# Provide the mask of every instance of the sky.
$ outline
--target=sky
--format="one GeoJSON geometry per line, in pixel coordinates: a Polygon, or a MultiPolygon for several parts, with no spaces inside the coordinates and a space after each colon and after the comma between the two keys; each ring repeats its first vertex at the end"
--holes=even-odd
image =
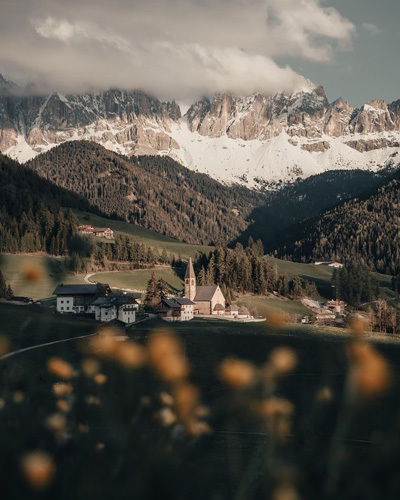
{"type": "Polygon", "coordinates": [[[307,79],[324,87],[330,102],[340,96],[357,107],[376,97],[392,101],[400,98],[400,66],[397,61],[400,39],[397,23],[400,18],[400,0],[237,0],[0,0],[0,73],[37,95],[55,91],[69,93],[105,90],[109,88],[139,89],[163,99],[190,102],[202,96],[224,91],[247,94],[257,91],[268,93],[302,90],[309,85],[307,79]]]}

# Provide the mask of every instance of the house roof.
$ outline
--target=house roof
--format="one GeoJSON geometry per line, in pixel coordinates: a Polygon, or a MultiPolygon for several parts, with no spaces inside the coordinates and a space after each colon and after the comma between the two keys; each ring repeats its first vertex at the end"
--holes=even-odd
{"type": "Polygon", "coordinates": [[[162,299],[162,303],[165,305],[169,308],[180,308],[180,304],[178,303],[173,299],[162,299]]]}
{"type": "Polygon", "coordinates": [[[233,311],[236,312],[238,311],[238,307],[235,305],[232,304],[226,308],[226,311],[229,312],[233,311]]]}
{"type": "Polygon", "coordinates": [[[223,305],[219,303],[218,303],[214,306],[213,310],[216,311],[224,311],[225,309],[223,305]]]}
{"type": "Polygon", "coordinates": [[[185,279],[191,278],[195,279],[196,277],[195,275],[193,266],[191,257],[189,257],[189,262],[188,262],[185,274],[185,279]]]}
{"type": "Polygon", "coordinates": [[[97,291],[97,285],[93,284],[88,284],[66,285],[62,284],[57,286],[55,290],[53,291],[53,295],[95,295],[97,291]]]}
{"type": "Polygon", "coordinates": [[[174,297],[174,301],[181,305],[195,305],[195,303],[189,299],[184,297],[182,299],[181,297],[177,298],[174,297]]]}
{"type": "Polygon", "coordinates": [[[218,287],[218,285],[212,285],[210,286],[197,286],[196,291],[195,302],[198,301],[210,301],[213,297],[218,287]]]}
{"type": "Polygon", "coordinates": [[[105,307],[120,306],[129,303],[136,303],[136,302],[133,296],[129,295],[110,295],[106,297],[99,297],[94,301],[92,305],[101,307],[105,307]]]}

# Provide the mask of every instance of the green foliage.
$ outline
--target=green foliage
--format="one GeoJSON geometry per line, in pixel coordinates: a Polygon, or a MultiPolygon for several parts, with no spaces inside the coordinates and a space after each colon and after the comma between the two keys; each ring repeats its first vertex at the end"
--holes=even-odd
{"type": "Polygon", "coordinates": [[[358,305],[365,302],[371,303],[379,297],[379,283],[377,279],[365,265],[353,261],[339,269],[335,269],[332,276],[332,284],[335,288],[336,292],[338,298],[352,305],[358,305]]]}
{"type": "Polygon", "coordinates": [[[12,298],[13,294],[14,295],[10,284],[5,281],[3,274],[0,269],[0,298],[4,298],[8,300],[12,298]]]}
{"type": "Polygon", "coordinates": [[[316,297],[318,293],[315,285],[298,277],[291,280],[284,274],[279,276],[276,265],[272,266],[268,261],[262,258],[263,252],[261,241],[254,242],[251,238],[246,249],[239,242],[234,249],[219,246],[207,255],[202,253],[195,262],[198,285],[211,285],[215,283],[225,290],[224,294],[229,304],[234,299],[235,295],[248,292],[263,296],[268,293],[277,292],[281,295],[293,298],[299,298],[307,293],[308,296],[316,297]]]}
{"type": "Polygon", "coordinates": [[[4,156],[0,154],[0,252],[8,252],[12,253],[23,252],[34,252],[43,251],[55,255],[65,255],[68,250],[68,246],[77,223],[75,216],[68,210],[61,207],[61,205],[88,209],[88,203],[77,196],[62,189],[41,178],[35,173],[4,156]]]}
{"type": "Polygon", "coordinates": [[[394,179],[382,187],[372,195],[364,198],[351,200],[324,214],[315,222],[304,225],[302,233],[298,240],[286,245],[276,252],[278,256],[291,258],[304,261],[313,258],[325,258],[347,262],[356,259],[362,264],[378,272],[386,274],[398,274],[400,270],[400,234],[398,221],[400,201],[400,180],[394,179]]]}
{"type": "Polygon", "coordinates": [[[230,187],[224,186],[205,175],[193,172],[167,157],[153,156],[134,157],[129,160],[105,149],[97,144],[84,141],[71,141],[54,148],[29,162],[28,166],[43,176],[50,178],[58,185],[68,189],[85,197],[95,206],[108,216],[122,219],[183,241],[198,244],[209,244],[213,242],[226,243],[237,237],[248,225],[247,218],[255,206],[259,205],[263,202],[264,196],[239,186],[230,187]]]}

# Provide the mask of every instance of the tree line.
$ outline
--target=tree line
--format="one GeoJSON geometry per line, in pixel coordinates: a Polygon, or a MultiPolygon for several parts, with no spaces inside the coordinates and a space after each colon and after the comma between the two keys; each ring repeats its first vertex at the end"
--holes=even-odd
{"type": "Polygon", "coordinates": [[[306,296],[313,298],[319,297],[315,283],[303,280],[299,277],[291,279],[285,274],[279,274],[276,264],[272,266],[264,257],[264,248],[260,239],[255,242],[250,236],[246,249],[241,243],[237,243],[234,249],[219,246],[209,253],[199,255],[194,264],[196,272],[198,285],[204,285],[219,284],[229,304],[234,299],[237,293],[253,293],[259,295],[270,293],[276,293],[283,296],[297,299],[306,296]]]}

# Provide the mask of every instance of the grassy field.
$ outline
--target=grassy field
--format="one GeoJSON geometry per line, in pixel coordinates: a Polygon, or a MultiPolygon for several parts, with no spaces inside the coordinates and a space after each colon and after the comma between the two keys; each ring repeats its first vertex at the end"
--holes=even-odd
{"type": "MultiPolygon", "coordinates": [[[[318,327],[288,325],[286,329],[274,329],[266,323],[244,324],[221,321],[196,320],[186,323],[168,324],[156,319],[139,324],[128,332],[140,347],[124,343],[106,353],[84,338],[18,353],[0,361],[1,424],[0,445],[3,468],[2,486],[12,499],[41,498],[85,499],[134,498],[173,498],[177,500],[215,498],[223,500],[237,497],[238,490],[248,500],[263,498],[304,498],[314,500],[325,498],[326,482],[331,466],[332,449],[339,453],[340,479],[330,498],[398,498],[396,494],[387,496],[388,486],[397,485],[400,433],[398,429],[400,349],[398,345],[377,344],[371,353],[373,361],[384,359],[394,383],[371,401],[354,399],[343,428],[343,411],[349,406],[346,378],[349,367],[349,346],[345,331],[327,331],[318,327]],[[130,346],[136,352],[155,353],[148,339],[154,334],[165,350],[163,338],[166,331],[174,333],[181,343],[191,378],[174,385],[164,380],[158,364],[152,361],[143,367],[126,364],[130,346]],[[34,490],[21,471],[21,458],[37,448],[46,452],[55,465],[56,473],[46,491],[34,490]],[[301,480],[296,484],[296,496],[275,496],[270,488],[281,469],[291,481],[293,470],[301,480]],[[297,361],[289,372],[273,375],[271,355],[283,347],[290,348],[297,361]],[[206,426],[207,433],[193,436],[184,412],[178,413],[182,401],[206,426]],[[166,408],[171,398],[178,414],[178,423],[165,424],[160,415],[172,415],[166,408]],[[231,358],[247,361],[233,369],[231,358]],[[67,376],[58,359],[67,362],[67,376]],[[248,383],[250,374],[250,385],[235,386],[237,380],[248,383]],[[228,365],[235,378],[226,378],[228,365]]],[[[96,324],[59,316],[31,307],[12,307],[0,305],[1,332],[9,337],[14,349],[90,333],[96,324]]]]}
{"type": "MultiPolygon", "coordinates": [[[[291,279],[297,276],[309,281],[314,281],[322,298],[327,299],[335,298],[331,284],[331,279],[334,268],[326,266],[317,266],[313,264],[307,264],[281,260],[269,256],[265,258],[273,265],[277,265],[279,273],[285,273],[291,279]]],[[[396,294],[391,289],[391,276],[375,273],[380,283],[381,291],[381,297],[386,300],[395,298],[396,294]]]]}
{"type": "Polygon", "coordinates": [[[75,210],[73,211],[82,224],[90,224],[96,227],[109,227],[117,234],[121,234],[134,237],[137,241],[146,245],[157,248],[161,250],[164,248],[169,252],[177,255],[180,253],[184,259],[195,256],[197,252],[203,252],[210,251],[212,247],[197,245],[192,245],[186,244],[137,225],[127,223],[122,221],[118,221],[107,219],[88,213],[75,210]]]}
{"type": "MultiPolygon", "coordinates": [[[[125,271],[107,272],[95,274],[90,277],[90,281],[106,283],[113,287],[117,287],[123,289],[127,289],[144,291],[151,276],[153,270],[149,269],[139,269],[141,270],[125,271]]],[[[155,276],[157,280],[163,278],[167,283],[171,292],[175,293],[183,289],[183,280],[176,273],[173,269],[164,268],[154,269],[155,276]]]]}
{"type": "MultiPolygon", "coordinates": [[[[84,283],[85,274],[73,275],[60,273],[61,259],[43,255],[1,255],[0,267],[7,282],[10,282],[15,295],[31,297],[35,300],[48,298],[52,296],[52,292],[59,283],[71,284],[84,283]],[[37,281],[26,280],[26,273],[31,270],[37,271],[37,281]]],[[[142,270],[106,272],[92,275],[91,281],[95,282],[108,283],[110,286],[135,290],[145,290],[152,273],[153,269],[140,269],[142,270]]],[[[181,291],[183,287],[183,282],[181,278],[174,270],[166,268],[158,268],[154,270],[156,279],[163,278],[167,283],[172,293],[181,291]]]]}
{"type": "Polygon", "coordinates": [[[291,300],[281,300],[257,296],[247,295],[243,295],[238,298],[237,306],[245,306],[252,312],[258,316],[268,316],[269,314],[282,313],[291,317],[296,316],[306,316],[310,314],[310,311],[297,300],[289,301],[291,300]]]}
{"type": "Polygon", "coordinates": [[[60,272],[61,260],[47,255],[1,255],[0,264],[0,268],[7,282],[10,282],[15,295],[20,296],[27,296],[36,300],[51,297],[53,290],[58,284],[62,282],[70,284],[83,282],[83,276],[66,275],[60,272]],[[35,280],[25,278],[32,269],[37,273],[37,280],[35,280]]]}

